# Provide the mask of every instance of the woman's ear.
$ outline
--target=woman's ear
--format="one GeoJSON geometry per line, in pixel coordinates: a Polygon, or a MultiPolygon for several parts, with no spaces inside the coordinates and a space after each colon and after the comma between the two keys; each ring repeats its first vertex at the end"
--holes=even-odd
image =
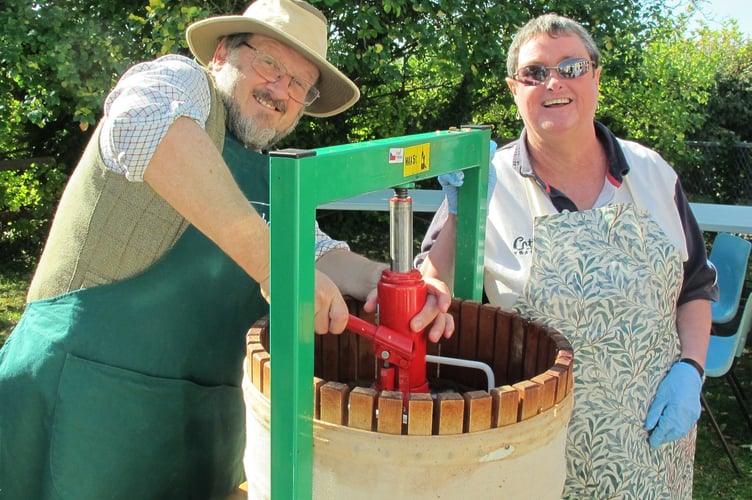
{"type": "Polygon", "coordinates": [[[517,92],[517,88],[516,83],[517,83],[513,78],[507,77],[506,76],[505,80],[512,94],[516,101],[517,92]]]}

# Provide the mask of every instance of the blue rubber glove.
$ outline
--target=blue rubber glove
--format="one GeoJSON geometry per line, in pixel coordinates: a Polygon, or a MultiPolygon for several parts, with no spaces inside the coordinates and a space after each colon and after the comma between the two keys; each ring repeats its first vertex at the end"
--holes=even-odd
{"type": "MultiPolygon", "coordinates": [[[[458,197],[458,188],[463,185],[464,179],[464,175],[463,171],[458,171],[445,174],[439,175],[438,180],[447,199],[448,205],[448,210],[450,214],[457,215],[458,197]]],[[[489,168],[488,199],[490,202],[490,197],[496,182],[496,173],[494,168],[489,160],[489,168]]],[[[497,148],[496,142],[492,140],[490,143],[490,154],[492,158],[497,148]]]]}
{"type": "Polygon", "coordinates": [[[690,431],[700,417],[701,411],[700,395],[702,388],[702,379],[696,369],[688,363],[676,362],[660,383],[653,402],[648,410],[644,428],[650,432],[649,443],[652,448],[657,449],[663,444],[682,438],[690,431]]]}
{"type": "Polygon", "coordinates": [[[457,171],[446,174],[438,175],[438,180],[447,199],[448,209],[449,213],[456,215],[457,213],[458,199],[458,189],[464,182],[464,171],[457,171]]]}

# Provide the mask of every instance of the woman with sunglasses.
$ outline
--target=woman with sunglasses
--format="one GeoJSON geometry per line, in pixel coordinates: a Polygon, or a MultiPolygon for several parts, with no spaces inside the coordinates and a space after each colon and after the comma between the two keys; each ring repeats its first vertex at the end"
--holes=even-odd
{"type": "MultiPolygon", "coordinates": [[[[676,173],[657,153],[638,144],[615,137],[603,124],[595,121],[601,72],[600,52],[583,26],[568,18],[548,13],[528,22],[517,34],[507,56],[508,83],[524,125],[521,136],[493,154],[486,226],[484,292],[489,301],[551,326],[565,334],[575,348],[575,410],[568,430],[566,498],[691,498],[696,421],[699,417],[703,369],[711,324],[710,301],[718,298],[714,272],[707,264],[703,237],[680,186],[676,173]]],[[[422,272],[452,282],[457,214],[457,187],[462,180],[450,175],[440,178],[447,196],[424,240],[422,272]]]]}

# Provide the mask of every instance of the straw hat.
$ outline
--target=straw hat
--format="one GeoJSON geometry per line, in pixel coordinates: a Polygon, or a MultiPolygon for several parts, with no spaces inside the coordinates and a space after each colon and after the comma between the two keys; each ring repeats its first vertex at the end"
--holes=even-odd
{"type": "Polygon", "coordinates": [[[199,21],[189,26],[186,31],[186,38],[193,54],[201,64],[208,65],[212,58],[222,36],[240,33],[251,33],[263,35],[284,43],[303,55],[319,69],[320,77],[317,86],[320,92],[320,97],[304,110],[305,114],[321,117],[331,116],[346,110],[358,100],[360,95],[358,88],[352,81],[326,60],[327,48],[327,20],[319,10],[302,0],[257,0],[250,5],[242,15],[233,15],[213,17],[199,21]]]}

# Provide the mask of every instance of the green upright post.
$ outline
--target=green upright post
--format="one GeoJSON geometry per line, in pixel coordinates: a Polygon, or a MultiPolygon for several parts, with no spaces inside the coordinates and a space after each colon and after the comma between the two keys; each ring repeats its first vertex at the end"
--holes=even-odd
{"type": "Polygon", "coordinates": [[[457,130],[436,132],[305,151],[288,150],[272,153],[270,172],[271,266],[270,348],[271,358],[271,492],[274,499],[310,499],[312,494],[313,428],[314,260],[314,229],[316,209],[319,205],[391,187],[396,187],[457,170],[465,170],[465,185],[460,189],[458,241],[456,272],[455,295],[480,301],[482,289],[482,242],[485,231],[486,183],[488,171],[490,128],[461,128],[457,130]]]}

